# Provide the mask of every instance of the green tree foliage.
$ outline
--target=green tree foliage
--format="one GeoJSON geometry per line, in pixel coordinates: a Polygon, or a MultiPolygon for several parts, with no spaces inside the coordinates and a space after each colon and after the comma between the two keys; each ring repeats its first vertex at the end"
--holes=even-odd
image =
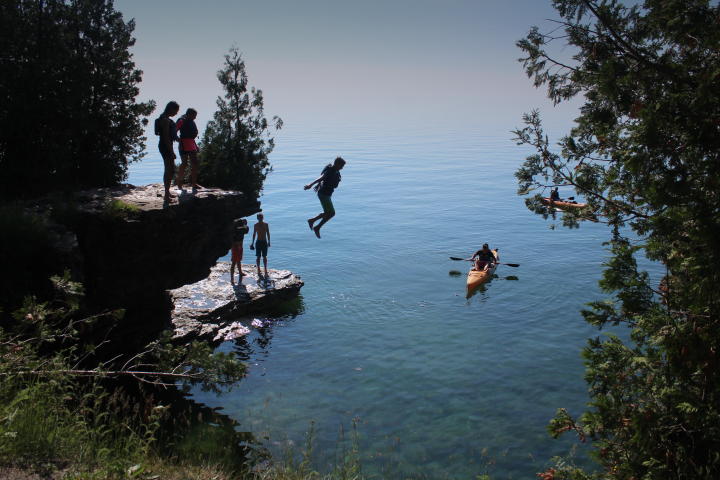
{"type": "Polygon", "coordinates": [[[248,81],[245,69],[245,63],[235,46],[225,56],[224,69],[219,71],[217,75],[225,91],[224,97],[218,97],[217,104],[219,109],[208,124],[200,144],[198,180],[203,185],[241,191],[249,195],[258,195],[262,191],[264,179],[272,169],[268,157],[274,147],[274,139],[270,137],[269,127],[274,126],[276,130],[282,129],[283,121],[275,115],[270,126],[264,115],[262,91],[253,87],[249,94],[247,89],[248,81]]]}
{"type": "Polygon", "coordinates": [[[12,313],[13,322],[5,316],[0,336],[0,378],[6,370],[14,374],[34,376],[59,373],[80,377],[131,377],[154,385],[179,386],[185,393],[198,384],[204,391],[211,391],[217,394],[230,390],[237,385],[246,374],[246,365],[239,361],[233,353],[215,352],[207,343],[195,341],[180,348],[172,342],[172,333],[168,332],[159,339],[146,346],[145,351],[130,358],[117,357],[113,361],[98,365],[104,342],[96,346],[88,342],[83,333],[91,333],[96,326],[105,329],[101,319],[120,320],[124,314],[123,310],[105,312],[89,318],[77,318],[78,306],[84,294],[83,285],[69,280],[70,276],[67,271],[63,277],[51,277],[56,296],[49,302],[39,303],[34,296],[26,297],[22,308],[12,313]]]}
{"type": "Polygon", "coordinates": [[[144,352],[99,364],[96,354],[102,351],[104,342],[94,345],[83,339],[83,334],[102,327],[103,321],[121,319],[122,311],[105,312],[98,316],[87,318],[78,315],[83,290],[81,285],[70,281],[68,272],[62,277],[51,278],[56,293],[50,301],[40,303],[29,295],[21,308],[13,312],[0,328],[0,464],[25,468],[29,470],[62,468],[67,478],[189,478],[171,473],[174,459],[182,458],[184,466],[197,465],[237,472],[238,479],[252,465],[244,455],[254,452],[260,461],[266,457],[251,434],[235,431],[240,424],[222,415],[212,414],[203,426],[204,435],[199,436],[196,429],[191,441],[186,441],[191,423],[197,427],[202,419],[180,409],[177,404],[162,406],[158,386],[185,393],[194,385],[218,394],[237,385],[246,373],[246,366],[231,353],[215,353],[207,343],[194,342],[181,348],[172,344],[170,335],[148,345],[144,352]],[[138,477],[144,470],[152,470],[161,474],[138,477]],[[203,448],[193,444],[208,442],[203,448]]]}
{"type": "Polygon", "coordinates": [[[0,7],[0,89],[4,94],[0,96],[0,175],[5,181],[0,196],[13,197],[43,194],[49,192],[113,185],[125,179],[128,163],[144,157],[143,125],[148,121],[140,118],[154,111],[154,102],[135,103],[142,72],[134,68],[129,49],[136,42],[131,36],[135,26],[134,21],[124,22],[121,14],[114,10],[112,0],[1,0],[0,7]]]}
{"type": "MultiPolygon", "coordinates": [[[[720,166],[720,10],[716,2],[697,0],[649,0],[640,6],[626,6],[615,0],[552,0],[561,17],[559,33],[542,34],[535,27],[517,44],[527,55],[520,60],[537,87],[547,86],[549,97],[557,103],[581,94],[586,98],[575,127],[559,142],[559,152],[552,152],[537,111],[525,116],[526,127],[515,132],[519,143],[537,148],[517,173],[521,196],[552,185],[570,186],[589,203],[585,209],[563,213],[563,225],[574,229],[584,220],[604,221],[612,228],[611,255],[599,286],[613,298],[592,303],[582,314],[595,327],[624,324],[631,329],[631,343],[625,343],[615,335],[590,340],[583,353],[591,399],[589,411],[576,420],[561,409],[549,428],[554,436],[570,430],[592,441],[597,450],[592,454],[608,478],[720,478],[720,374],[720,334],[718,313],[720,252],[720,199],[717,188],[720,166]],[[635,254],[663,264],[667,274],[659,285],[636,267],[635,254]],[[554,57],[548,45],[555,40],[575,48],[571,62],[554,57]]],[[[525,200],[528,208],[546,218],[557,213],[542,205],[540,193],[525,200]]]]}

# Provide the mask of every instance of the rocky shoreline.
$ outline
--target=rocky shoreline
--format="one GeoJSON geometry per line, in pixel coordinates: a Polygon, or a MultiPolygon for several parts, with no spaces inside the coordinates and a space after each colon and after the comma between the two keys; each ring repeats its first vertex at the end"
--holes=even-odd
{"type": "Polygon", "coordinates": [[[199,282],[169,291],[174,307],[172,314],[175,340],[185,343],[194,339],[202,340],[221,341],[246,333],[247,327],[243,322],[236,322],[239,318],[268,309],[284,301],[297,297],[303,284],[299,277],[288,270],[280,270],[268,269],[268,278],[258,278],[256,266],[243,264],[242,268],[246,274],[242,279],[234,283],[230,281],[230,262],[220,262],[213,268],[209,277],[199,282]]]}
{"type": "MultiPolygon", "coordinates": [[[[303,282],[288,270],[271,270],[268,285],[250,284],[250,277],[230,290],[229,264],[216,261],[229,252],[234,221],[261,212],[260,201],[241,192],[207,188],[194,194],[184,193],[169,203],[163,203],[163,184],[137,186],[124,184],[115,187],[76,192],[72,200],[73,219],[67,225],[49,221],[55,237],[52,249],[56,254],[53,270],[60,274],[66,269],[71,271],[73,279],[83,283],[86,293],[83,307],[87,316],[118,309],[126,310],[123,318],[112,327],[113,352],[137,349],[154,340],[165,329],[175,330],[177,341],[184,342],[191,338],[208,339],[237,316],[262,310],[298,295],[303,282]],[[188,297],[198,301],[198,294],[216,307],[187,304],[188,297]],[[119,215],[110,214],[111,201],[128,207],[119,215]],[[223,283],[223,275],[229,280],[223,283]]],[[[57,200],[47,197],[28,202],[28,206],[42,213],[57,207],[57,200]]],[[[247,222],[243,221],[247,233],[247,222]]]]}

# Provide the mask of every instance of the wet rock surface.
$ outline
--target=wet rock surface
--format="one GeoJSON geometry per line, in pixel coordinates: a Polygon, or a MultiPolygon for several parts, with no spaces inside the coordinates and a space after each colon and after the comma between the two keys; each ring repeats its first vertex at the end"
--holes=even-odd
{"type": "Polygon", "coordinates": [[[172,322],[175,340],[183,343],[196,339],[219,341],[247,333],[247,329],[242,323],[234,321],[241,317],[270,308],[284,301],[297,297],[303,284],[300,277],[287,270],[268,269],[268,278],[258,278],[256,266],[245,265],[241,266],[246,274],[240,282],[236,272],[234,285],[230,280],[230,262],[219,262],[212,270],[209,276],[205,280],[168,291],[174,306],[172,313],[172,322]]]}

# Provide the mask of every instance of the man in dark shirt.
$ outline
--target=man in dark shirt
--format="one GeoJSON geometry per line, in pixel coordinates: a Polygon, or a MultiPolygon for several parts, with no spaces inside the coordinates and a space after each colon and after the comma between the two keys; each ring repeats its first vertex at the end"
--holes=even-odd
{"type": "Polygon", "coordinates": [[[471,259],[471,261],[475,259],[476,255],[480,261],[488,263],[497,262],[493,253],[489,248],[487,243],[484,243],[482,249],[476,252],[471,259]]]}
{"type": "Polygon", "coordinates": [[[551,190],[550,196],[550,200],[553,201],[559,201],[561,200],[559,195],[558,188],[556,186],[554,190],[551,190]]]}
{"type": "Polygon", "coordinates": [[[340,171],[346,163],[341,157],[337,157],[334,161],[332,165],[328,164],[323,170],[321,176],[309,184],[305,185],[303,189],[307,190],[316,185],[314,189],[317,193],[321,204],[323,208],[323,212],[312,218],[308,219],[309,228],[314,231],[317,237],[321,239],[320,232],[320,228],[334,216],[335,212],[331,197],[334,190],[338,186],[341,179],[340,171]],[[322,220],[317,226],[313,226],[317,220],[322,220]]]}

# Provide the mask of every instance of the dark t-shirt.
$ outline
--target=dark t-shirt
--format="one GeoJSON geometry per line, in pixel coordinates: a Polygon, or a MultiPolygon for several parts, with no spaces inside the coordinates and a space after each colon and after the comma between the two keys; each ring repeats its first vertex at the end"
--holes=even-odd
{"type": "Polygon", "coordinates": [[[484,253],[482,249],[476,252],[473,256],[478,256],[481,261],[488,262],[495,262],[496,260],[491,250],[488,254],[484,253]]]}
{"type": "Polygon", "coordinates": [[[334,189],[338,186],[341,179],[340,171],[335,170],[333,166],[329,164],[322,170],[322,175],[325,175],[325,180],[322,181],[318,193],[323,195],[332,196],[334,189]]]}

